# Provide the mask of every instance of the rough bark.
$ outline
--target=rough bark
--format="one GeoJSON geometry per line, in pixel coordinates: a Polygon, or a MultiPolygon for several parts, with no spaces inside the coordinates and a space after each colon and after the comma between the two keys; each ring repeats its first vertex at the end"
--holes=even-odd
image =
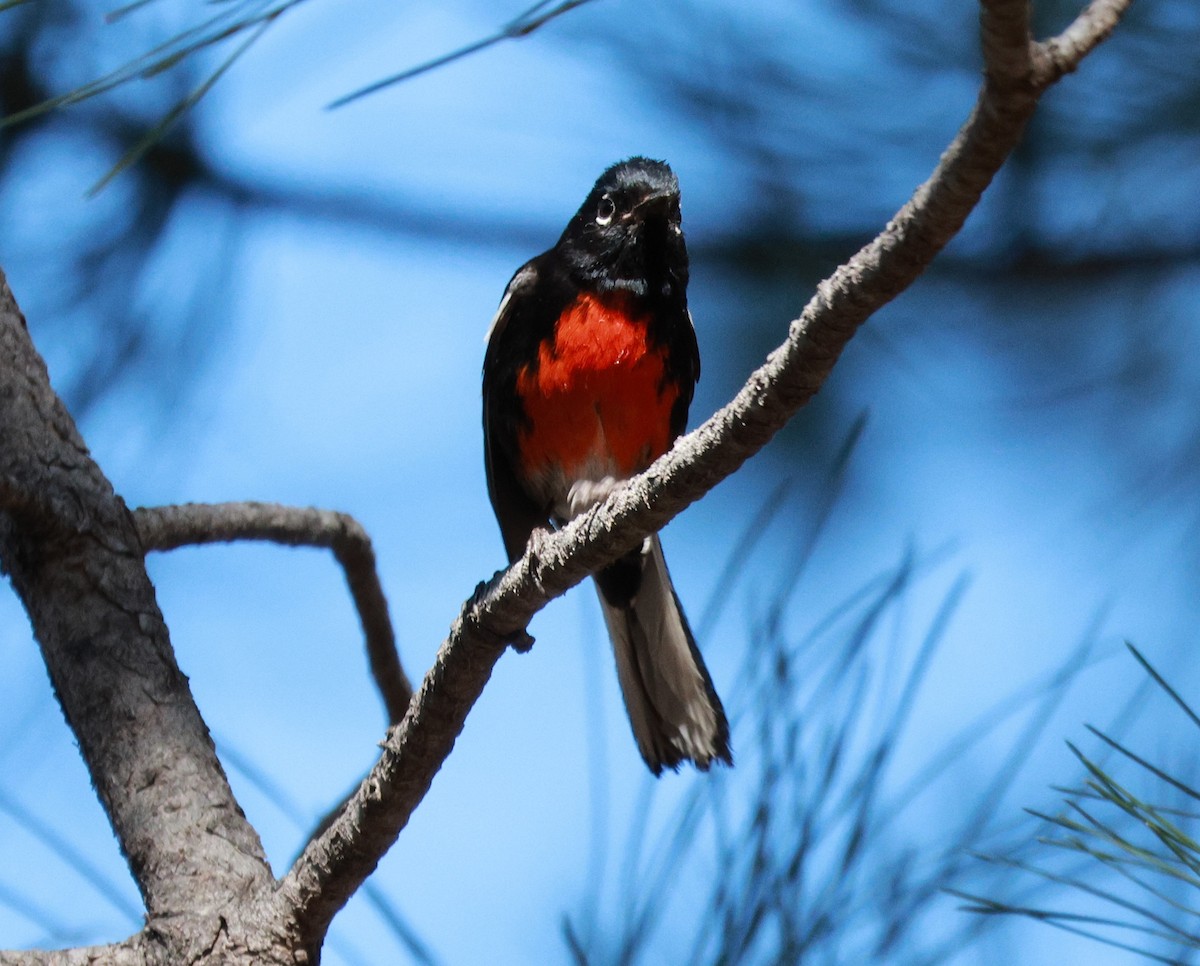
{"type": "MultiPolygon", "coordinates": [[[[214,949],[233,942],[228,923],[240,917],[240,904],[274,887],[259,839],[235,800],[173,650],[145,568],[143,551],[129,511],[91,458],[71,418],[53,391],[6,280],[0,271],[0,506],[0,562],[25,606],[58,699],[142,896],[153,928],[136,941],[141,961],[178,963],[211,956],[214,949]]],[[[133,948],[120,952],[76,952],[77,961],[125,961],[133,948]]]]}

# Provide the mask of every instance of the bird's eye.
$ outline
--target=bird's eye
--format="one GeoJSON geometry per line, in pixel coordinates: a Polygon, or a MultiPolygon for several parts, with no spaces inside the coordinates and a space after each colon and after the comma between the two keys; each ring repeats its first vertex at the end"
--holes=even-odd
{"type": "Polygon", "coordinates": [[[606,226],[611,222],[615,212],[615,204],[608,194],[602,196],[598,205],[597,212],[595,220],[597,225],[602,227],[606,226]]]}

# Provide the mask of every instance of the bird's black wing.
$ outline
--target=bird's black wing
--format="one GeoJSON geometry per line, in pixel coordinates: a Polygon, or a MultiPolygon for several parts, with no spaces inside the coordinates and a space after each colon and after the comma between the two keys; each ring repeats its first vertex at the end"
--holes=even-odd
{"type": "Polygon", "coordinates": [[[488,332],[483,374],[483,421],[486,473],[489,496],[499,525],[510,562],[522,557],[530,534],[536,527],[547,524],[547,514],[530,499],[515,472],[518,433],[524,417],[516,390],[517,371],[522,361],[521,344],[531,334],[523,331],[520,316],[530,310],[539,277],[535,259],[518,270],[510,281],[488,332]]]}

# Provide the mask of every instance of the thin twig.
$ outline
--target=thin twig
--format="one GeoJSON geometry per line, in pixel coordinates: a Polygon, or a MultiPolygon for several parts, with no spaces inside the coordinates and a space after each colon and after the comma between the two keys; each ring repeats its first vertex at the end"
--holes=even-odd
{"type": "Polygon", "coordinates": [[[256,502],[233,502],[218,504],[196,504],[136,509],[133,517],[145,551],[165,551],[188,545],[242,541],[266,541],[292,546],[311,546],[331,549],[343,571],[363,628],[371,671],[385,707],[390,725],[400,722],[412,698],[412,686],[403,669],[396,647],[395,637],[369,536],[355,518],[340,512],[256,502]]]}
{"type": "Polygon", "coordinates": [[[1068,28],[1060,34],[1035,46],[1035,83],[1040,87],[1049,86],[1066,74],[1075,71],[1079,64],[1092,50],[1109,37],[1131,5],[1133,0],[1092,0],[1068,28]]]}

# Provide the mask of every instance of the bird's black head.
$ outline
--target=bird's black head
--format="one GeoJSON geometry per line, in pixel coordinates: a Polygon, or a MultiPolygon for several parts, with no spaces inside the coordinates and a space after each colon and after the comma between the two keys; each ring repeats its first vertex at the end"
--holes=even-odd
{"type": "Polygon", "coordinates": [[[572,275],[579,283],[598,291],[624,290],[638,296],[661,297],[683,297],[688,279],[687,253],[681,227],[679,182],[669,166],[664,162],[635,157],[611,166],[602,174],[559,240],[558,248],[565,257],[572,275]]]}

